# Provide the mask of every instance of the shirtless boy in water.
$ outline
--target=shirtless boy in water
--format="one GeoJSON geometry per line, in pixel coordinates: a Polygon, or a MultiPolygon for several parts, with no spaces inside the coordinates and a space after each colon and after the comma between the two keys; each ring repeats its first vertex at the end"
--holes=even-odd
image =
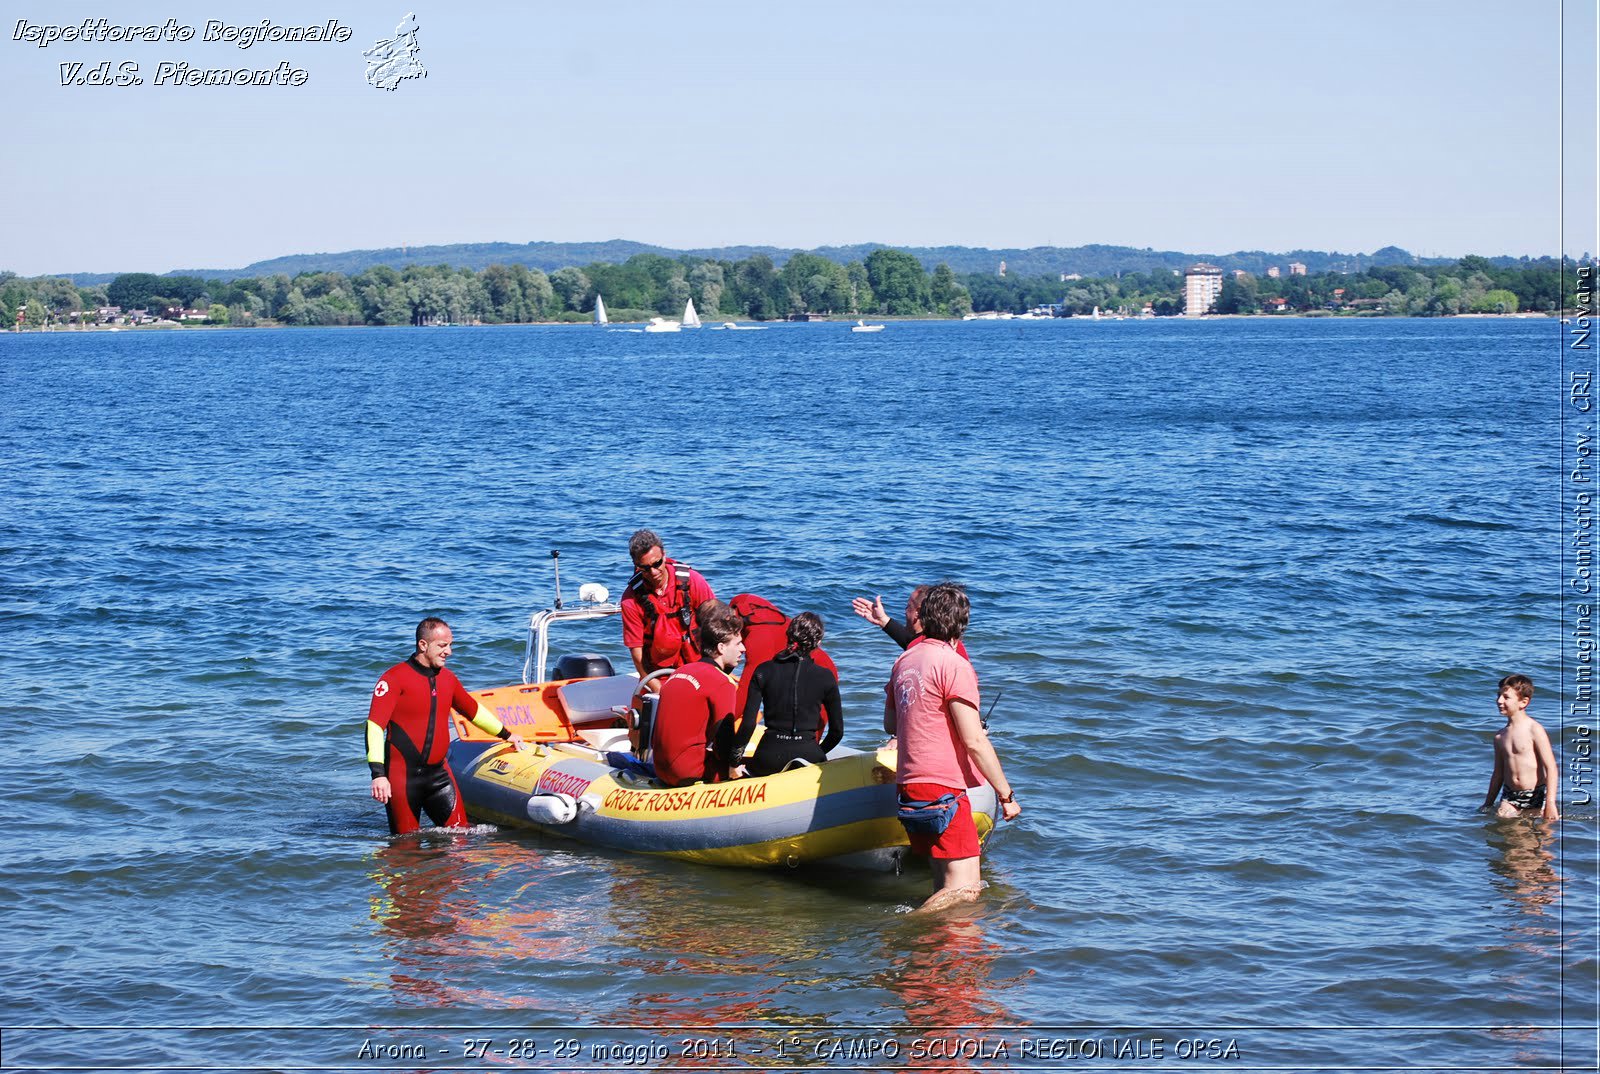
{"type": "Polygon", "coordinates": [[[1533,683],[1526,675],[1512,674],[1500,680],[1497,706],[1506,719],[1506,725],[1494,738],[1495,764],[1483,809],[1493,806],[1497,794],[1504,793],[1495,815],[1502,817],[1513,817],[1540,810],[1545,820],[1560,820],[1557,805],[1559,772],[1545,728],[1526,714],[1533,692],[1533,683]]]}

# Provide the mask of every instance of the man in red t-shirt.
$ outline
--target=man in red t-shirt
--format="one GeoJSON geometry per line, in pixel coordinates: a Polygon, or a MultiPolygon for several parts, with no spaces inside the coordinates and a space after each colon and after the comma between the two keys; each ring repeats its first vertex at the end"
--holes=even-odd
{"type": "Polygon", "coordinates": [[[726,761],[716,755],[719,733],[731,746],[736,688],[731,674],[745,652],[741,636],[742,619],[725,604],[714,600],[701,608],[697,642],[705,655],[678,668],[662,687],[652,730],[652,761],[659,779],[668,786],[680,786],[698,781],[717,782],[727,779],[726,761]]]}
{"type": "MultiPolygon", "coordinates": [[[[629,553],[636,572],[625,587],[621,602],[623,640],[641,677],[659,669],[679,667],[701,656],[696,639],[696,608],[716,595],[700,573],[665,556],[661,540],[651,530],[641,529],[630,538],[629,553]]],[[[660,680],[651,685],[659,692],[660,680]]]]}
{"type": "Polygon", "coordinates": [[[957,811],[945,831],[936,836],[908,833],[912,850],[929,855],[937,888],[920,909],[931,910],[976,899],[981,889],[981,850],[967,792],[979,773],[995,788],[1006,821],[1022,812],[980,719],[977,679],[970,662],[958,655],[955,648],[969,620],[970,605],[963,589],[951,582],[928,587],[919,606],[924,639],[908,647],[896,662],[886,689],[884,730],[895,738],[898,754],[897,776],[902,801],[933,801],[948,793],[958,796],[957,811]]]}

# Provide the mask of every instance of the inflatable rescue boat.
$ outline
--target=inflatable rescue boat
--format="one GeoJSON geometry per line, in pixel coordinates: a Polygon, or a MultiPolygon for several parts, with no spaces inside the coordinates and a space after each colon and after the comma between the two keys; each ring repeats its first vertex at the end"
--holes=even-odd
{"type": "MultiPolygon", "coordinates": [[[[824,764],[802,766],[768,776],[672,788],[663,786],[631,751],[648,711],[646,684],[631,673],[617,674],[606,657],[587,653],[559,657],[551,676],[544,675],[553,623],[606,619],[621,613],[599,587],[585,586],[576,605],[557,606],[532,615],[522,683],[472,693],[533,748],[521,751],[473,726],[463,715],[453,712],[449,761],[473,821],[538,831],[604,847],[724,866],[777,867],[821,862],[846,867],[897,871],[908,849],[906,834],[896,817],[895,752],[890,748],[868,753],[839,746],[824,764]]],[[[999,810],[991,786],[968,789],[979,838],[987,841],[999,810]]]]}

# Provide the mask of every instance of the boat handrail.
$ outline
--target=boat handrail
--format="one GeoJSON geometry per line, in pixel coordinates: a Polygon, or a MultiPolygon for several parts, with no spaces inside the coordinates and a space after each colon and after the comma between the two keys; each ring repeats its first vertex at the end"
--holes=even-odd
{"type": "Polygon", "coordinates": [[[524,685],[545,681],[548,658],[548,633],[551,623],[558,621],[577,621],[597,619],[619,614],[622,610],[617,603],[607,602],[579,602],[559,608],[549,608],[534,612],[530,617],[528,638],[522,675],[524,685]],[[533,677],[536,670],[539,677],[533,677]]]}

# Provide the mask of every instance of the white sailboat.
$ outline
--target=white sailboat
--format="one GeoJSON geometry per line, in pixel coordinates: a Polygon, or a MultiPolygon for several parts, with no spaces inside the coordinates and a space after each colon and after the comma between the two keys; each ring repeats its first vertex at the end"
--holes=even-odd
{"type": "Polygon", "coordinates": [[[599,325],[605,325],[609,323],[602,297],[597,295],[594,313],[594,324],[599,325]]]}
{"type": "Polygon", "coordinates": [[[681,324],[681,328],[701,328],[701,321],[695,309],[691,298],[687,301],[681,324]]]}

